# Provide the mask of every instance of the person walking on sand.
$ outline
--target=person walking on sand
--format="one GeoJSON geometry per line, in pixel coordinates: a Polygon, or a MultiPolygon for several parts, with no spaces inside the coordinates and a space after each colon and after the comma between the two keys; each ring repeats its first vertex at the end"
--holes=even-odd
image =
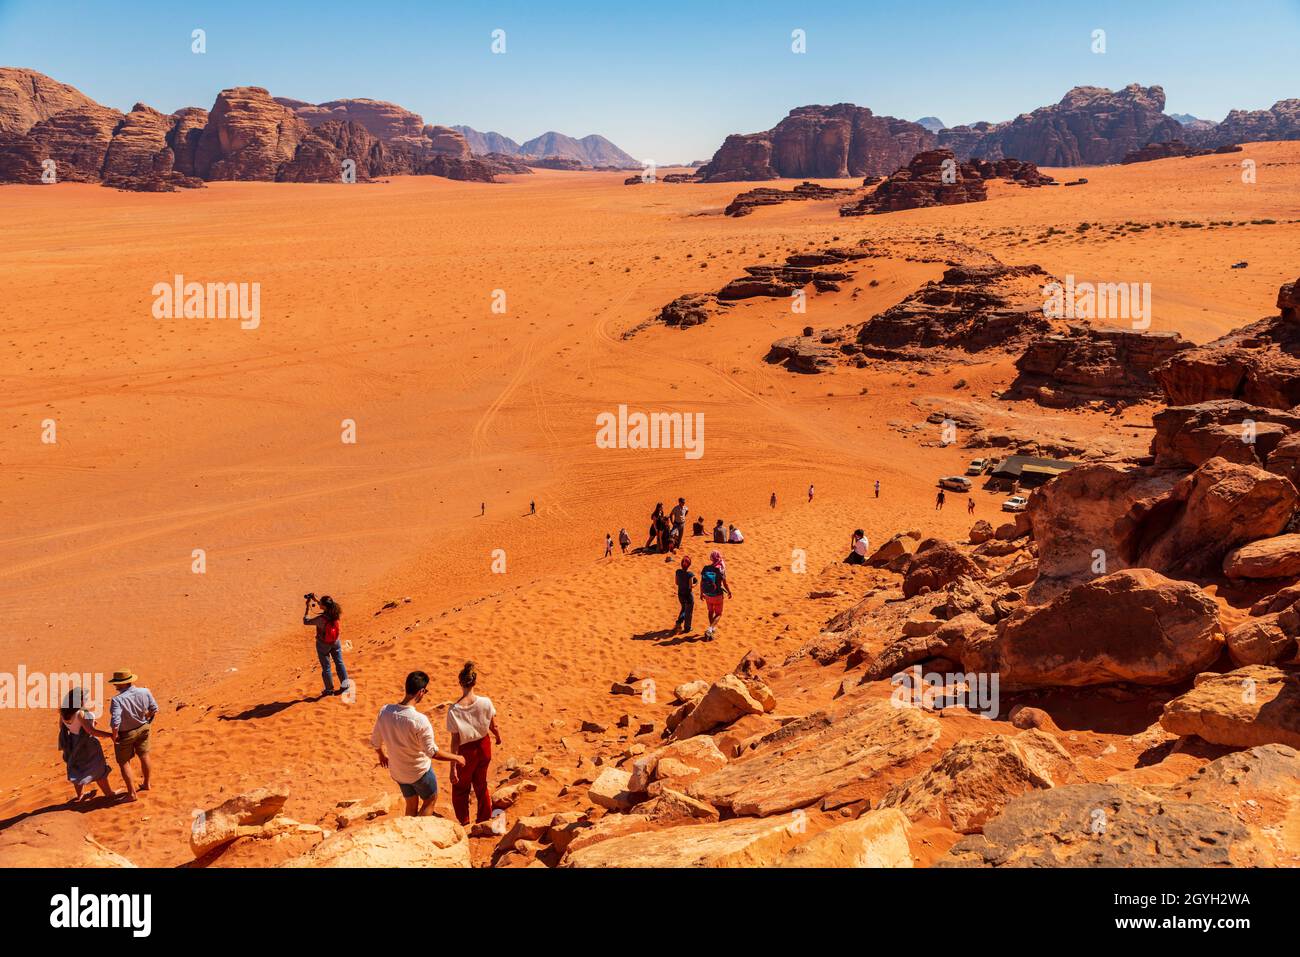
{"type": "Polygon", "coordinates": [[[99,738],[113,739],[112,733],[96,727],[94,714],[84,708],[86,694],[82,688],[74,688],[69,691],[60,708],[60,727],[58,737],[58,746],[64,760],[68,779],[73,784],[75,795],[73,803],[82,800],[84,787],[92,782],[97,785],[102,796],[113,799],[118,797],[107,779],[112,769],[107,762],[99,738]]]}
{"type": "Polygon", "coordinates": [[[316,651],[321,670],[323,688],[320,698],[344,693],[351,684],[343,660],[340,633],[341,606],[330,596],[326,595],[319,598],[312,592],[304,596],[306,603],[303,619],[304,626],[313,626],[316,630],[316,651]],[[331,669],[331,663],[338,676],[340,686],[338,690],[334,690],[331,669]],[[321,610],[314,616],[309,615],[314,604],[321,610]]]}
{"type": "Polygon", "coordinates": [[[946,497],[944,489],[940,489],[937,494],[936,501],[936,510],[942,510],[944,506],[946,497]]]}
{"type": "Polygon", "coordinates": [[[530,515],[536,515],[536,507],[535,500],[530,500],[530,515]]]}
{"type": "Polygon", "coordinates": [[[612,557],[614,542],[612,538],[608,532],[606,536],[604,558],[612,557]]]}
{"type": "Polygon", "coordinates": [[[152,722],[157,716],[158,708],[156,700],[148,689],[134,686],[138,676],[128,669],[115,671],[110,681],[117,692],[110,703],[110,724],[115,754],[126,788],[126,801],[137,801],[137,791],[149,791],[152,768],[150,755],[152,722]],[[137,790],[129,762],[137,756],[141,762],[142,782],[137,790]]]}
{"type": "Polygon", "coordinates": [[[967,510],[969,515],[975,513],[975,505],[973,497],[968,497],[967,510]]]}
{"type": "Polygon", "coordinates": [[[770,508],[775,509],[777,502],[777,496],[774,490],[770,497],[770,508]]]}
{"type": "Polygon", "coordinates": [[[680,609],[676,622],[671,633],[689,634],[692,628],[692,621],[694,609],[694,587],[698,577],[690,569],[693,560],[688,556],[683,556],[680,567],[675,573],[675,578],[680,609]]]}
{"type": "Polygon", "coordinates": [[[814,485],[810,484],[808,491],[808,502],[811,503],[814,497],[814,485]]]}
{"type": "Polygon", "coordinates": [[[631,544],[630,536],[625,528],[621,528],[618,538],[618,542],[622,553],[626,554],[627,550],[631,544]]]}
{"type": "Polygon", "coordinates": [[[880,482],[877,478],[874,483],[874,497],[878,499],[880,496],[880,482]]]}
{"type": "Polygon", "coordinates": [[[480,509],[480,517],[485,515],[485,502],[481,502],[480,509]]]}
{"type": "Polygon", "coordinates": [[[498,747],[502,743],[496,720],[496,710],[491,700],[474,692],[478,677],[473,661],[465,663],[458,677],[462,695],[447,711],[446,727],[451,737],[451,751],[463,758],[463,766],[453,765],[451,769],[452,797],[453,810],[458,821],[465,826],[469,825],[469,795],[472,787],[476,800],[476,822],[490,821],[493,808],[488,782],[488,769],[492,756],[492,742],[488,739],[489,732],[498,747]]]}
{"type": "Polygon", "coordinates": [[[437,779],[432,767],[432,760],[448,761],[455,767],[464,765],[465,759],[456,754],[439,751],[430,721],[416,706],[424,698],[429,681],[428,675],[421,671],[413,671],[405,678],[405,695],[400,703],[385,705],[379,713],[370,738],[370,744],[376,751],[379,765],[388,770],[404,798],[406,816],[427,816],[432,813],[438,793],[437,779]]]}
{"type": "Polygon", "coordinates": [[[723,613],[724,596],[731,599],[732,595],[726,575],[725,564],[719,551],[715,550],[710,553],[710,564],[703,569],[700,578],[700,591],[706,605],[709,621],[705,634],[708,639],[714,638],[717,624],[723,613]]]}

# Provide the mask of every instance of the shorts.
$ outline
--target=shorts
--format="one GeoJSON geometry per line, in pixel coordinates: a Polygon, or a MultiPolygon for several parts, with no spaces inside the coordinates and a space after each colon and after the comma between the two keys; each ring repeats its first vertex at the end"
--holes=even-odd
{"type": "Polygon", "coordinates": [[[138,755],[146,755],[150,749],[150,725],[146,724],[126,732],[120,732],[118,737],[114,744],[114,751],[118,764],[122,765],[138,755]]]}
{"type": "Polygon", "coordinates": [[[401,794],[406,798],[417,797],[426,800],[436,797],[438,790],[437,778],[431,767],[422,777],[410,784],[398,782],[401,794]]]}
{"type": "Polygon", "coordinates": [[[704,596],[706,606],[710,615],[717,616],[722,615],[724,595],[717,595],[715,596],[704,596]]]}

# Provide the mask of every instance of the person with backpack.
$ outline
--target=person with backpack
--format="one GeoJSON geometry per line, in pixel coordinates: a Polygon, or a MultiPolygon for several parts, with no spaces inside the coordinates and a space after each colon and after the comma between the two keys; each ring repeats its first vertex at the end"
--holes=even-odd
{"type": "Polygon", "coordinates": [[[316,627],[316,650],[321,669],[323,688],[321,698],[343,693],[351,684],[343,661],[339,622],[341,617],[341,608],[336,601],[327,595],[318,599],[313,592],[304,596],[306,603],[303,620],[303,625],[316,627]],[[331,662],[338,675],[340,686],[338,690],[334,690],[331,672],[331,662]],[[314,616],[310,616],[313,604],[320,608],[320,612],[314,616]]]}
{"type": "Polygon", "coordinates": [[[708,610],[709,625],[706,629],[705,636],[710,639],[715,635],[716,626],[722,615],[724,597],[731,598],[732,594],[727,580],[725,566],[722,555],[717,549],[710,553],[710,564],[703,569],[700,576],[700,591],[708,610]]]}
{"type": "Polygon", "coordinates": [[[681,566],[675,573],[675,577],[680,610],[671,634],[687,634],[691,631],[694,606],[694,596],[693,591],[698,577],[690,569],[693,560],[688,556],[684,556],[681,561],[681,566]]]}

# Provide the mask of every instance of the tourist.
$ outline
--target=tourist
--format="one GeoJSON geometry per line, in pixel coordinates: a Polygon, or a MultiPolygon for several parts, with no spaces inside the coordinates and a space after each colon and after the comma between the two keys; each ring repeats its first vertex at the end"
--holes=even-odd
{"type": "Polygon", "coordinates": [[[772,491],[770,498],[770,508],[775,509],[777,502],[777,496],[775,491],[772,491]]]}
{"type": "Polygon", "coordinates": [[[968,514],[973,514],[975,511],[975,504],[973,498],[968,496],[968,500],[967,507],[968,514]]]}
{"type": "Polygon", "coordinates": [[[674,529],[683,530],[689,510],[684,497],[679,497],[677,505],[671,511],[670,515],[671,523],[674,529]]]}
{"type": "Polygon", "coordinates": [[[304,596],[306,603],[303,619],[303,625],[316,627],[316,651],[321,669],[323,687],[321,698],[343,693],[349,686],[349,678],[343,661],[340,634],[341,607],[328,595],[317,598],[313,592],[304,596]],[[340,686],[336,692],[333,686],[333,678],[331,672],[331,663],[338,676],[340,686]],[[319,606],[320,612],[314,616],[309,616],[313,605],[319,606]]]}
{"type": "Polygon", "coordinates": [[[631,542],[630,536],[625,528],[621,528],[618,538],[618,542],[622,553],[626,554],[627,550],[630,546],[631,542]]]}
{"type": "Polygon", "coordinates": [[[724,594],[726,598],[732,597],[726,574],[725,565],[720,551],[714,550],[710,555],[710,563],[702,572],[700,578],[700,587],[701,595],[705,600],[709,621],[705,634],[710,639],[714,636],[717,624],[723,613],[724,594]]]}
{"type": "Polygon", "coordinates": [[[880,482],[877,478],[874,483],[874,495],[877,500],[880,496],[880,482]]]}
{"type": "Polygon", "coordinates": [[[68,779],[74,787],[74,803],[82,799],[85,786],[93,782],[97,785],[102,796],[110,798],[118,797],[107,780],[111,770],[106,760],[103,748],[98,739],[113,737],[111,732],[96,727],[94,714],[84,709],[85,693],[82,688],[70,689],[60,708],[60,725],[58,745],[64,761],[68,779]]]}
{"type": "Polygon", "coordinates": [[[492,742],[488,739],[489,732],[499,747],[501,738],[496,722],[496,710],[490,698],[476,694],[474,690],[478,677],[474,662],[466,662],[458,677],[462,697],[448,708],[446,726],[451,738],[451,751],[463,759],[463,766],[453,765],[451,769],[452,803],[457,820],[463,825],[469,826],[469,796],[472,787],[476,800],[476,823],[491,820],[492,802],[488,782],[488,769],[492,756],[492,742]]]}
{"type": "Polygon", "coordinates": [[[702,537],[705,533],[705,522],[702,516],[698,516],[692,527],[692,533],[694,537],[702,537]]]}
{"type": "Polygon", "coordinates": [[[864,565],[869,551],[869,541],[863,529],[856,529],[851,536],[851,547],[849,555],[844,559],[844,563],[855,565],[864,565]]]}
{"type": "Polygon", "coordinates": [[[148,689],[134,686],[138,677],[128,669],[116,671],[110,680],[117,692],[110,703],[110,724],[116,758],[125,783],[127,801],[137,801],[137,790],[130,764],[133,758],[139,758],[142,775],[139,791],[149,791],[152,771],[150,754],[152,721],[156,718],[158,709],[156,700],[148,689]]]}
{"type": "Polygon", "coordinates": [[[690,569],[693,560],[688,556],[684,556],[681,561],[680,568],[676,570],[675,575],[680,611],[671,634],[687,634],[691,631],[694,606],[694,586],[698,578],[690,569]]]}
{"type": "Polygon", "coordinates": [[[713,543],[725,543],[727,534],[723,520],[719,517],[712,531],[713,543]]]}
{"type": "Polygon", "coordinates": [[[530,500],[530,515],[536,515],[536,509],[535,500],[530,500]]]}
{"type": "Polygon", "coordinates": [[[604,558],[612,557],[614,541],[610,534],[607,532],[606,536],[604,558]]]}
{"type": "Polygon", "coordinates": [[[650,549],[660,537],[660,525],[663,518],[664,512],[662,503],[657,503],[650,518],[650,528],[648,537],[645,546],[646,549],[650,549]]]}
{"type": "Polygon", "coordinates": [[[729,525],[728,540],[729,544],[740,544],[744,542],[744,537],[740,530],[734,525],[729,525]]]}
{"type": "Polygon", "coordinates": [[[945,492],[942,488],[937,492],[936,503],[936,510],[942,510],[945,503],[945,492]]]}
{"type": "Polygon", "coordinates": [[[811,503],[814,497],[814,487],[811,483],[808,489],[808,502],[811,503]]]}
{"type": "Polygon", "coordinates": [[[432,760],[444,760],[461,767],[465,762],[458,754],[441,752],[437,746],[429,718],[414,707],[424,698],[429,680],[428,675],[420,670],[408,674],[405,680],[405,695],[400,703],[386,705],[380,710],[369,742],[376,751],[379,765],[387,769],[398,786],[405,801],[406,816],[426,816],[432,813],[438,790],[437,778],[432,769],[432,760]]]}

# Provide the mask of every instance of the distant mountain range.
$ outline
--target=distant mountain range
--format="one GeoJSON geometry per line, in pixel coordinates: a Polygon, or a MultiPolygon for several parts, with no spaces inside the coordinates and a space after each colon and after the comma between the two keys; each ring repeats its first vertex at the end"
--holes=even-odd
{"type": "Polygon", "coordinates": [[[939,118],[932,116],[927,116],[916,120],[917,124],[934,133],[938,132],[942,129],[946,128],[944,123],[939,118]]]}
{"type": "Polygon", "coordinates": [[[643,164],[622,150],[603,136],[592,134],[578,139],[553,131],[546,132],[521,144],[497,132],[483,132],[462,125],[451,128],[463,135],[473,154],[483,155],[494,153],[510,156],[534,158],[557,158],[576,161],[585,166],[627,169],[640,169],[643,164]]]}

